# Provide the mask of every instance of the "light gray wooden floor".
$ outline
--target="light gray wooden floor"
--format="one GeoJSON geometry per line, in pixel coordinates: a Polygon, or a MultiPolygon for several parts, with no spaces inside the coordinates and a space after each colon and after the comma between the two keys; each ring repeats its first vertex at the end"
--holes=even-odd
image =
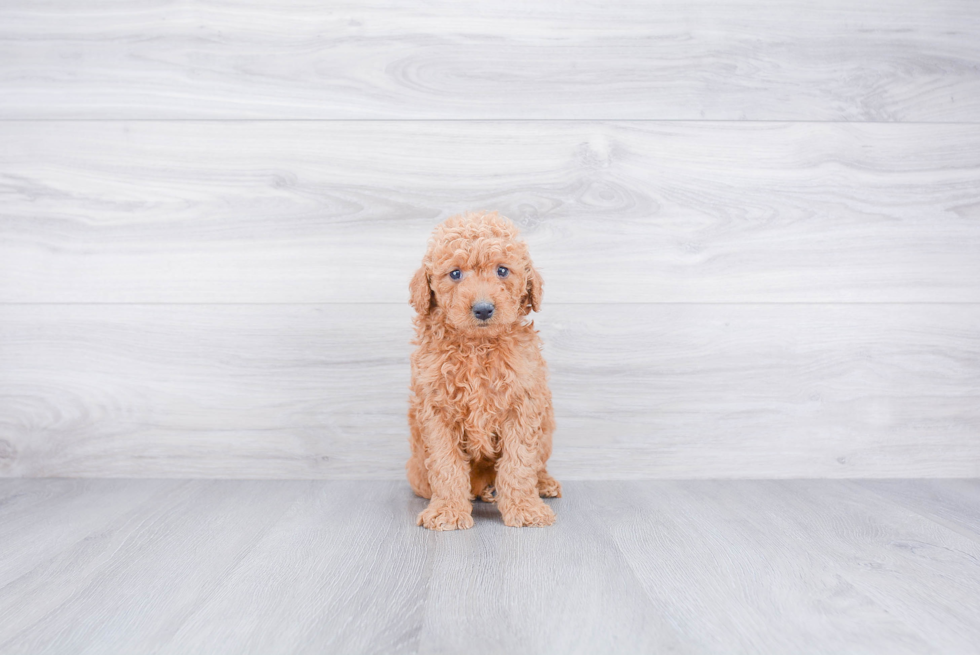
{"type": "Polygon", "coordinates": [[[748,653],[967,653],[980,651],[980,481],[635,481],[567,483],[565,497],[551,502],[559,517],[553,529],[504,528],[493,506],[477,504],[475,529],[457,533],[430,533],[414,526],[414,515],[424,506],[398,481],[227,481],[10,479],[0,481],[0,653],[282,652],[399,653],[743,652],[748,653]]]}

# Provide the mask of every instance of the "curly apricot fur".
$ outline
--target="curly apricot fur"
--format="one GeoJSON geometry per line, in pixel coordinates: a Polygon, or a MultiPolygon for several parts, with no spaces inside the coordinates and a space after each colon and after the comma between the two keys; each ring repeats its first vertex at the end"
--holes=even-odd
{"type": "Polygon", "coordinates": [[[545,471],[551,453],[554,416],[540,339],[527,315],[540,307],[543,283],[513,222],[491,211],[455,216],[436,227],[421,266],[410,282],[410,302],[415,310],[416,349],[411,358],[412,376],[409,417],[411,456],[406,466],[409,482],[417,495],[430,499],[429,507],[418,516],[418,524],[435,531],[471,528],[472,500],[496,501],[506,526],[546,526],[554,523],[554,513],[539,497],[560,497],[561,485],[545,471]],[[491,302],[495,308],[491,319],[481,322],[471,311],[477,302],[491,302]],[[450,271],[460,269],[460,280],[451,279],[450,271]],[[501,265],[510,271],[504,277],[497,273],[501,265]]]}

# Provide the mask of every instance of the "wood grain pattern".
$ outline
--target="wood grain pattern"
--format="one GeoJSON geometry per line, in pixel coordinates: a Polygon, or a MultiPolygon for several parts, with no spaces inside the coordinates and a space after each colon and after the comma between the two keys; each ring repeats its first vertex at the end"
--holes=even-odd
{"type": "Polygon", "coordinates": [[[863,652],[972,653],[980,639],[980,571],[975,564],[980,543],[884,500],[851,482],[795,481],[636,483],[591,483],[596,508],[610,508],[609,530],[646,591],[662,601],[667,619],[684,634],[699,637],[698,652],[863,652]]]}
{"type": "MultiPolygon", "coordinates": [[[[547,305],[538,319],[552,373],[558,428],[552,467],[563,478],[809,477],[980,477],[980,346],[978,305],[681,305],[547,305]]],[[[134,476],[260,478],[401,477],[407,454],[406,432],[410,307],[386,305],[263,306],[5,305],[0,330],[0,474],[7,476],[134,476]]]]}
{"type": "Polygon", "coordinates": [[[299,123],[77,123],[0,123],[0,302],[304,302],[407,302],[407,282],[419,263],[433,225],[466,208],[497,208],[520,224],[546,282],[545,302],[980,302],[980,132],[972,125],[903,125],[405,122],[299,123]]]}
{"type": "Polygon", "coordinates": [[[887,480],[864,480],[857,483],[869,490],[882,496],[889,501],[922,515],[960,533],[980,540],[980,480],[948,480],[940,482],[932,480],[920,480],[899,482],[887,480]]]}
{"type": "MultiPolygon", "coordinates": [[[[1,480],[0,491],[0,651],[40,653],[476,653],[663,652],[690,653],[973,653],[980,636],[980,542],[852,482],[839,481],[701,481],[571,482],[562,499],[549,500],[559,518],[551,529],[506,529],[493,505],[476,504],[473,530],[436,534],[416,527],[412,518],[424,505],[403,482],[330,481],[1,480]]],[[[956,522],[980,532],[975,513],[956,514],[956,522]]],[[[932,481],[931,488],[940,503],[950,481],[932,481]]],[[[894,481],[895,490],[919,483],[894,481]]]]}
{"type": "MultiPolygon", "coordinates": [[[[980,476],[980,346],[976,332],[980,298],[980,4],[969,0],[829,0],[730,0],[497,3],[475,7],[446,0],[339,2],[96,0],[85,2],[8,0],[0,15],[0,476],[400,477],[404,458],[408,333],[407,285],[433,224],[464,209],[498,209],[521,225],[547,285],[541,323],[551,360],[560,428],[553,467],[561,477],[980,476]]],[[[374,649],[427,648],[423,632],[400,634],[397,627],[381,631],[374,649]]],[[[625,650],[660,649],[666,632],[636,634],[624,614],[625,650]]],[[[902,485],[894,501],[941,522],[951,518],[902,485]]],[[[596,555],[597,566],[619,581],[622,563],[596,555]]],[[[433,600],[441,616],[465,610],[433,600]]],[[[593,582],[598,603],[614,592],[593,582]]],[[[863,488],[886,499],[889,488],[863,488]]]]}
{"type": "Polygon", "coordinates": [[[473,7],[445,0],[403,4],[389,2],[268,2],[237,0],[233,3],[100,0],[83,3],[6,0],[0,13],[0,118],[308,118],[675,119],[871,121],[980,121],[980,9],[972,0],[892,1],[719,0],[582,3],[508,1],[473,7]]]}

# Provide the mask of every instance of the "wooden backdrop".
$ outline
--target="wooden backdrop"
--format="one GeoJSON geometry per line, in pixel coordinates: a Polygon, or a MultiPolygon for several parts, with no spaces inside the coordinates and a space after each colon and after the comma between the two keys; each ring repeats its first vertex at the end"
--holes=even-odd
{"type": "Polygon", "coordinates": [[[464,209],[497,209],[521,225],[546,283],[543,311],[535,318],[547,345],[558,423],[553,469],[564,478],[980,476],[980,4],[972,0],[686,0],[682,2],[357,2],[6,0],[0,6],[0,476],[398,477],[407,455],[405,416],[411,329],[406,287],[434,224],[464,209]]]}

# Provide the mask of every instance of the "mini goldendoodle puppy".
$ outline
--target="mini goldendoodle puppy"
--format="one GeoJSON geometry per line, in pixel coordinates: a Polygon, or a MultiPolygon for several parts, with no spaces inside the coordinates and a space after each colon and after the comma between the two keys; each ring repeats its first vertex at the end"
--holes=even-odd
{"type": "Polygon", "coordinates": [[[543,284],[513,223],[495,212],[454,215],[436,228],[421,266],[410,283],[411,303],[415,310],[416,349],[411,359],[412,377],[409,415],[411,455],[406,467],[409,482],[417,495],[432,500],[418,518],[418,524],[435,531],[472,528],[472,500],[478,497],[489,502],[496,500],[506,526],[549,526],[556,520],[553,511],[538,497],[560,497],[561,485],[544,468],[551,452],[554,423],[552,404],[539,336],[526,316],[540,307],[543,284]]]}

